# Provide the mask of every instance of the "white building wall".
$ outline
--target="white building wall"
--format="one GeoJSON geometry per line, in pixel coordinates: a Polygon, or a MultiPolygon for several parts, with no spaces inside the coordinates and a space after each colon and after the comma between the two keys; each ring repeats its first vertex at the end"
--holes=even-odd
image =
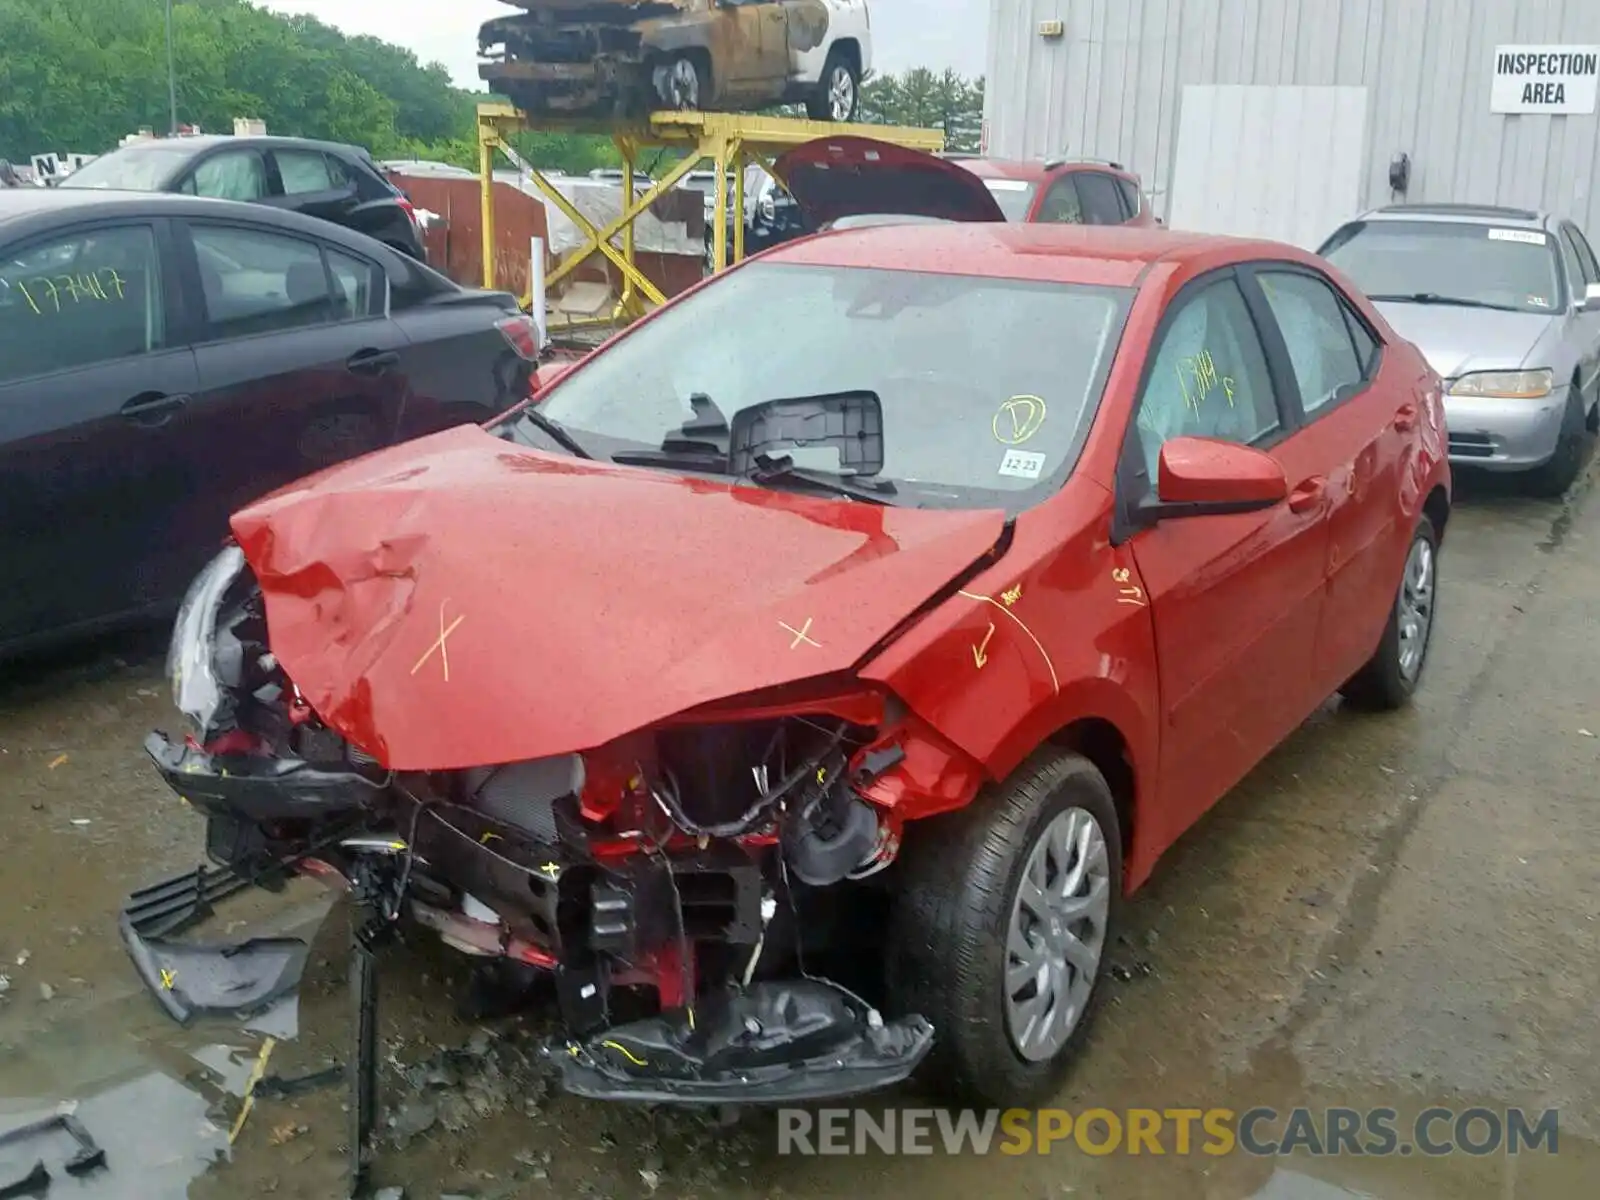
{"type": "MultiPolygon", "coordinates": [[[[1496,115],[1489,111],[1494,49],[1501,44],[1600,45],[1600,0],[992,0],[985,111],[989,153],[997,157],[1092,156],[1117,159],[1140,173],[1165,216],[1184,85],[1365,85],[1368,93],[1362,206],[1389,203],[1388,164],[1402,150],[1412,158],[1409,201],[1500,203],[1553,209],[1575,217],[1593,237],[1600,236],[1599,116],[1496,115]],[[1066,34],[1052,41],[1039,36],[1040,22],[1063,21],[1066,34]]],[[[1310,140],[1298,153],[1317,155],[1319,144],[1310,140]]]]}

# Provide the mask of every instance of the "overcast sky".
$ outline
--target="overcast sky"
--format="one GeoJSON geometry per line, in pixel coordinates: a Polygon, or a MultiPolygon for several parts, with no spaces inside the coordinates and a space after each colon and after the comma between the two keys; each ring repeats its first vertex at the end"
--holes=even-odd
{"type": "MultiPolygon", "coordinates": [[[[307,13],[348,33],[374,35],[412,49],[424,62],[441,61],[461,86],[477,89],[482,86],[477,74],[477,27],[486,19],[512,10],[495,0],[257,0],[267,8],[281,12],[307,13]]],[[[988,0],[872,0],[875,66],[882,71],[899,71],[915,66],[952,67],[968,77],[983,73],[985,62],[988,0]]]]}

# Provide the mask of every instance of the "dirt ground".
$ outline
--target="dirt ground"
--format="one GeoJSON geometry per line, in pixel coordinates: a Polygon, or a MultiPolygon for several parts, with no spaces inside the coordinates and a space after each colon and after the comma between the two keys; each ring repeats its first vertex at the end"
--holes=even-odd
{"type": "MultiPolygon", "coordinates": [[[[455,1020],[449,997],[461,964],[422,944],[385,967],[383,1092],[392,1109],[377,1182],[405,1187],[407,1196],[797,1198],[916,1194],[926,1200],[974,1196],[1327,1200],[1363,1196],[1395,1200],[1591,1200],[1600,1171],[1600,922],[1600,822],[1597,811],[1600,548],[1591,472],[1565,504],[1535,503],[1492,481],[1464,481],[1442,560],[1441,608],[1427,681],[1412,712],[1368,718],[1326,707],[1179,844],[1129,909],[1108,1005],[1060,1103],[1067,1108],[1348,1106],[1560,1108],[1559,1154],[1288,1158],[1082,1154],[1067,1144],[1048,1156],[779,1157],[772,1120],[756,1114],[730,1125],[683,1113],[605,1107],[554,1095],[528,1047],[537,1030],[521,1024],[478,1031],[455,1020]]],[[[84,1182],[59,1179],[50,1194],[93,1198],[343,1196],[344,1087],[256,1102],[230,1155],[227,1139],[263,1037],[227,1024],[178,1030],[141,991],[116,937],[115,915],[128,890],[198,861],[200,827],[143,762],[141,736],[171,719],[156,633],[19,666],[0,680],[0,799],[5,816],[0,894],[0,1127],[69,1099],[109,1154],[110,1169],[84,1182]]],[[[298,1008],[298,1037],[275,1042],[266,1071],[291,1077],[345,1058],[350,1031],[340,910],[322,925],[298,1008]]],[[[235,927],[316,930],[330,902],[309,886],[228,912],[235,927]]],[[[0,1150],[0,1184],[60,1148],[0,1150]]],[[[870,1104],[922,1103],[912,1094],[870,1104]]]]}

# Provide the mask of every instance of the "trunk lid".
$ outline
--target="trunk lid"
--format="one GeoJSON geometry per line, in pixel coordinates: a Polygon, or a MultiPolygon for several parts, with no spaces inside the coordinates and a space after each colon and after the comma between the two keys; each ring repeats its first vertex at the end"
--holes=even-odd
{"type": "Polygon", "coordinates": [[[812,228],[844,216],[898,214],[956,221],[1004,222],[1005,215],[983,181],[959,163],[858,135],[817,139],[787,151],[774,162],[774,170],[794,198],[812,228]]]}

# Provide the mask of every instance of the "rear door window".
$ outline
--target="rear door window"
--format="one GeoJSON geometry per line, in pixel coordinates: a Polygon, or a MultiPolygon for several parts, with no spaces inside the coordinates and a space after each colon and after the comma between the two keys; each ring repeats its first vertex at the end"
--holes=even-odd
{"type": "Polygon", "coordinates": [[[1081,200],[1084,223],[1099,225],[1122,224],[1127,218],[1124,212],[1117,181],[1112,175],[1098,171],[1081,171],[1073,173],[1081,200]]]}
{"type": "Polygon", "coordinates": [[[1064,175],[1057,178],[1050,186],[1041,204],[1036,221],[1042,223],[1085,224],[1084,212],[1078,192],[1070,175],[1064,175]]]}
{"type": "Polygon", "coordinates": [[[1116,176],[1116,182],[1123,202],[1126,220],[1139,215],[1141,209],[1141,198],[1138,188],[1130,181],[1116,176]]]}
{"type": "Polygon", "coordinates": [[[103,226],[54,238],[0,254],[0,383],[146,354],[165,347],[164,305],[159,257],[153,229],[144,225],[103,226]]]}
{"type": "Polygon", "coordinates": [[[1330,286],[1305,273],[1283,271],[1263,271],[1256,276],[1286,344],[1307,417],[1362,386],[1365,371],[1360,349],[1355,345],[1343,305],[1330,286]]]}
{"type": "Polygon", "coordinates": [[[323,324],[358,314],[349,312],[332,287],[319,243],[264,230],[196,223],[190,227],[200,275],[206,321],[212,339],[225,339],[323,324]]]}
{"type": "Polygon", "coordinates": [[[385,272],[374,263],[329,248],[326,252],[327,263],[332,277],[338,316],[357,318],[380,314],[384,311],[387,298],[387,278],[385,272]]]}
{"type": "Polygon", "coordinates": [[[328,192],[343,186],[342,180],[335,176],[328,156],[315,151],[277,149],[273,152],[282,182],[284,194],[293,195],[328,192]]]}
{"type": "Polygon", "coordinates": [[[181,185],[182,191],[199,196],[244,201],[259,201],[269,194],[265,161],[260,153],[252,150],[235,150],[212,155],[197,166],[181,185]]]}

